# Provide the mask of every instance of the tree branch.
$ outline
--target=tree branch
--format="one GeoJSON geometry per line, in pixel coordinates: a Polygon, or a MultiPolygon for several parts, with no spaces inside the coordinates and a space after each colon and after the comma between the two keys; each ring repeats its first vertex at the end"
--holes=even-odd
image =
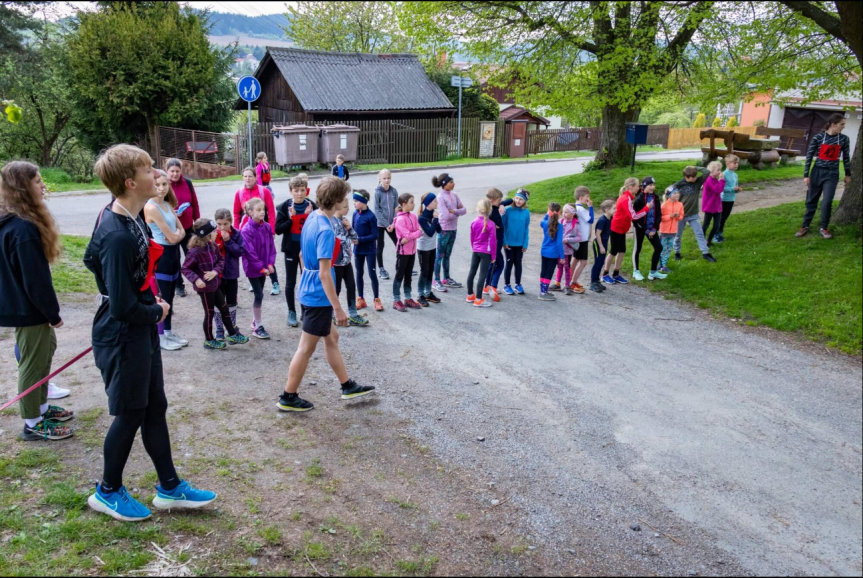
{"type": "Polygon", "coordinates": [[[781,3],[793,11],[806,17],[813,21],[833,36],[847,44],[847,40],[842,31],[840,19],[825,11],[809,1],[787,0],[780,0],[781,3]]]}

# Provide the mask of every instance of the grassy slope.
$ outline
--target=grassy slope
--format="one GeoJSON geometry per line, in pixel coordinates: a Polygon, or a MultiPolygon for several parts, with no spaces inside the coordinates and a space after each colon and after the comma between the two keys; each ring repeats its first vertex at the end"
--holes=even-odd
{"type": "MultiPolygon", "coordinates": [[[[636,162],[634,175],[630,173],[629,167],[575,174],[524,185],[531,192],[530,205],[532,211],[543,213],[547,210],[548,203],[553,202],[564,203],[573,201],[573,193],[576,186],[584,185],[591,189],[593,202],[596,207],[604,199],[616,199],[625,179],[633,175],[639,177],[652,176],[657,180],[657,190],[662,191],[668,186],[681,179],[683,169],[693,161],[654,161],[652,162],[636,162]]],[[[759,171],[745,166],[738,171],[741,186],[750,182],[780,180],[798,178],[802,180],[802,166],[795,164],[759,171]]]]}
{"type": "MultiPolygon", "coordinates": [[[[752,325],[762,325],[783,331],[800,332],[809,338],[858,356],[861,352],[863,297],[863,248],[860,230],[854,227],[836,228],[834,240],[826,241],[814,234],[802,239],[792,236],[804,211],[804,203],[789,203],[781,206],[732,215],[725,230],[728,241],[711,249],[719,262],[711,264],[701,259],[693,234],[688,232],[684,235],[683,262],[669,264],[673,271],[666,280],[647,283],[649,288],[752,325]]],[[[631,260],[627,257],[624,261],[626,271],[631,274],[631,260]]],[[[648,248],[641,256],[649,262],[652,250],[648,248]]]]}
{"type": "Polygon", "coordinates": [[[83,264],[82,259],[90,237],[63,235],[61,239],[63,250],[60,261],[52,267],[52,275],[54,287],[57,293],[88,293],[95,294],[97,289],[93,275],[83,264]]]}

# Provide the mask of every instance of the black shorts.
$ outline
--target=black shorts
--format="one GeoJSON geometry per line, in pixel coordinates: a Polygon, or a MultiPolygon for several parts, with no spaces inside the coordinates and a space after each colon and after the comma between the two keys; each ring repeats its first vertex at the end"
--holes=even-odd
{"type": "Polygon", "coordinates": [[[303,323],[302,328],[303,332],[319,337],[327,337],[331,332],[333,321],[334,310],[332,306],[312,307],[302,306],[303,323]]]}
{"type": "Polygon", "coordinates": [[[589,243],[586,241],[580,241],[578,249],[574,251],[574,256],[576,260],[588,260],[588,247],[589,243]]]}
{"type": "Polygon", "coordinates": [[[167,401],[165,397],[163,371],[160,345],[155,325],[153,325],[151,334],[148,338],[107,346],[94,346],[93,350],[95,363],[102,375],[108,397],[109,415],[116,416],[129,410],[140,410],[154,404],[167,407],[167,401]]]}
{"type": "Polygon", "coordinates": [[[626,234],[617,233],[611,230],[610,235],[610,241],[609,254],[613,256],[619,254],[626,253],[627,248],[626,245],[626,234]]]}

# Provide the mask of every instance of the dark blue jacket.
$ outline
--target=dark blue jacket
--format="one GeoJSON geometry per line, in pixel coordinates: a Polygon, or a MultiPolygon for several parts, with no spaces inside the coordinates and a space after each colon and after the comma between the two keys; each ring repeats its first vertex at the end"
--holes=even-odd
{"type": "Polygon", "coordinates": [[[358,236],[358,244],[355,248],[354,254],[359,255],[371,255],[376,254],[377,250],[378,230],[377,219],[373,211],[368,209],[361,211],[355,211],[352,218],[352,226],[358,236]]]}

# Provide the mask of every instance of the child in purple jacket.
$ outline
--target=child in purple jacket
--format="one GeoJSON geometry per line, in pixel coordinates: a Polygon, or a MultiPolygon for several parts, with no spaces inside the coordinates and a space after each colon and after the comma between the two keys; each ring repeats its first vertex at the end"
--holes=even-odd
{"type": "Polygon", "coordinates": [[[249,220],[241,232],[243,239],[243,265],[244,271],[252,286],[254,294],[253,315],[252,327],[254,331],[253,336],[262,339],[269,339],[269,335],[264,328],[261,322],[261,313],[264,284],[266,277],[274,272],[276,253],[273,230],[269,223],[265,221],[265,208],[264,203],[260,198],[254,197],[247,202],[244,209],[249,220]]]}
{"type": "Polygon", "coordinates": [[[188,244],[188,251],[182,267],[182,273],[190,282],[201,299],[205,314],[203,325],[205,338],[204,347],[208,349],[222,350],[228,347],[224,341],[215,339],[212,328],[215,308],[220,311],[229,334],[228,343],[235,344],[243,344],[248,342],[248,338],[239,333],[231,320],[224,293],[220,287],[220,277],[224,269],[225,261],[215,242],[217,231],[216,222],[203,218],[194,222],[191,237],[188,244]]]}
{"type": "Polygon", "coordinates": [[[485,281],[485,274],[488,270],[491,263],[494,263],[497,252],[497,239],[495,225],[490,218],[493,208],[488,198],[482,198],[477,205],[478,216],[470,225],[470,240],[473,253],[467,281],[467,289],[468,295],[466,301],[477,307],[491,307],[492,301],[483,298],[483,289],[485,281]],[[479,277],[474,287],[474,279],[479,270],[479,277]]]}
{"type": "Polygon", "coordinates": [[[707,165],[709,175],[703,186],[702,209],[704,213],[704,221],[701,228],[706,236],[708,247],[712,244],[712,240],[721,228],[722,208],[722,195],[725,185],[725,180],[722,174],[722,164],[716,160],[707,165]],[[712,222],[713,226],[709,234],[707,232],[708,225],[712,222]]]}

